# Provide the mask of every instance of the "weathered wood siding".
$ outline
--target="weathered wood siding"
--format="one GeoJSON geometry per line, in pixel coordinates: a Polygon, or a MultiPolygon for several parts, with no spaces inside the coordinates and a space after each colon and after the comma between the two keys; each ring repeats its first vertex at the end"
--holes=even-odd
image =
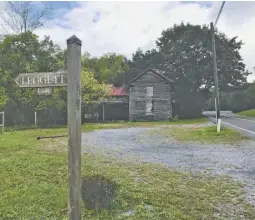
{"type": "Polygon", "coordinates": [[[171,85],[163,79],[154,73],[149,71],[144,75],[142,76],[130,85],[129,96],[129,120],[167,120],[172,117],[171,96],[171,85]],[[149,86],[153,86],[153,95],[152,99],[154,102],[154,110],[152,115],[146,115],[146,102],[147,98],[146,89],[149,86]]]}

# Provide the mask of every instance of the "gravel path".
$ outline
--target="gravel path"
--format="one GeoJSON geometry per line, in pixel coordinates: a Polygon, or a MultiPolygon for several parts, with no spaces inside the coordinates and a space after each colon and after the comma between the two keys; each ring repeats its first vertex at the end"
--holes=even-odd
{"type": "Polygon", "coordinates": [[[218,174],[229,175],[237,179],[245,182],[247,186],[247,197],[251,203],[255,205],[255,141],[248,141],[238,145],[233,146],[220,144],[206,145],[195,143],[183,143],[167,138],[164,134],[164,127],[159,127],[157,128],[131,128],[115,129],[99,130],[84,134],[82,135],[83,149],[86,152],[100,151],[101,153],[115,157],[121,160],[127,160],[135,162],[145,162],[160,163],[172,168],[194,172],[208,172],[212,174],[218,174]]]}

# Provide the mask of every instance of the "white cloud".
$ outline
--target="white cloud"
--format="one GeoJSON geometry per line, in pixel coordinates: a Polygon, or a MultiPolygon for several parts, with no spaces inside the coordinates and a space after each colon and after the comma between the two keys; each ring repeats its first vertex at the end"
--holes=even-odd
{"type": "Polygon", "coordinates": [[[4,10],[6,5],[6,2],[2,1],[0,3],[0,11],[4,10]]]}
{"type": "MultiPolygon", "coordinates": [[[[53,41],[66,48],[66,39],[75,33],[83,42],[82,50],[88,52],[93,56],[98,56],[108,52],[114,52],[121,53],[129,57],[139,47],[143,49],[151,49],[154,45],[156,40],[160,35],[163,30],[183,21],[195,24],[209,24],[210,21],[214,21],[220,8],[221,2],[213,2],[210,8],[203,6],[200,2],[195,3],[165,2],[158,1],[156,2],[79,2],[77,7],[70,10],[62,10],[55,13],[62,16],[50,22],[47,27],[36,31],[42,38],[45,35],[50,35],[53,41]],[[97,19],[97,23],[92,21],[97,19]]],[[[255,21],[255,16],[254,12],[255,6],[255,2],[226,2],[222,14],[218,23],[219,30],[225,33],[229,37],[238,36],[244,43],[241,54],[248,69],[252,72],[255,65],[253,59],[253,52],[255,49],[255,31],[254,27],[255,21]]],[[[255,74],[248,79],[250,80],[255,79],[255,74]]],[[[0,3],[0,11],[1,9],[1,1],[0,3]]]]}
{"type": "Polygon", "coordinates": [[[207,17],[208,11],[207,9],[201,9],[199,4],[188,4],[186,5],[175,2],[115,2],[111,3],[105,2],[83,2],[78,5],[80,6],[68,12],[59,20],[55,20],[51,27],[44,29],[38,30],[39,34],[47,33],[51,35],[54,40],[61,45],[65,46],[65,38],[74,34],[81,38],[83,42],[83,50],[88,52],[93,55],[97,56],[107,52],[115,52],[122,53],[129,56],[139,47],[148,49],[153,46],[155,41],[160,35],[163,29],[170,27],[174,24],[182,21],[189,21],[192,23],[196,23],[203,24],[207,17]],[[69,30],[63,30],[55,25],[60,23],[73,28],[69,30]],[[97,24],[92,22],[98,12],[100,14],[97,24]],[[193,16],[188,15],[192,12],[193,16]]]}
{"type": "MultiPolygon", "coordinates": [[[[254,73],[248,77],[248,81],[255,81],[255,76],[253,68],[255,65],[254,53],[255,47],[255,31],[254,27],[255,23],[255,13],[254,15],[255,7],[255,2],[226,2],[221,16],[218,22],[218,27],[220,31],[224,32],[227,36],[231,37],[238,36],[238,39],[243,41],[244,44],[240,52],[243,58],[247,68],[250,71],[254,73]]],[[[214,2],[210,15],[216,18],[221,2],[214,2]]]]}

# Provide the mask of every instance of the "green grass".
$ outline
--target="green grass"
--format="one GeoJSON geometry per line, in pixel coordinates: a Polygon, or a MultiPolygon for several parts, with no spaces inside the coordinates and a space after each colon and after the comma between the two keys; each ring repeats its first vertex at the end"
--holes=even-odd
{"type": "Polygon", "coordinates": [[[241,116],[251,117],[255,117],[255,109],[252,109],[244,111],[237,113],[237,114],[241,116]]]}
{"type": "MultiPolygon", "coordinates": [[[[209,121],[208,120],[207,118],[199,118],[197,119],[184,119],[173,121],[164,121],[144,122],[130,122],[124,121],[126,122],[120,121],[115,122],[95,123],[85,123],[82,125],[82,129],[84,132],[87,131],[92,131],[96,129],[109,129],[120,128],[139,127],[137,126],[146,127],[151,127],[161,125],[183,124],[197,124],[205,122],[209,121]]],[[[41,128],[37,128],[34,126],[25,126],[19,125],[21,126],[9,127],[5,127],[5,131],[13,131],[26,130],[39,129],[43,129],[41,128]]],[[[62,126],[62,127],[57,128],[57,130],[62,131],[67,131],[66,126],[62,126]]]]}
{"type": "Polygon", "coordinates": [[[247,139],[247,137],[246,137],[240,133],[231,129],[223,127],[222,126],[221,131],[219,134],[216,130],[216,126],[211,126],[207,127],[190,127],[184,128],[186,127],[172,129],[168,132],[169,136],[173,136],[176,140],[181,141],[186,141],[208,143],[229,143],[229,144],[233,143],[237,143],[239,142],[247,139]]]}
{"type": "Polygon", "coordinates": [[[198,119],[185,119],[173,121],[163,121],[143,122],[118,122],[98,123],[86,123],[82,126],[82,130],[85,131],[89,131],[97,129],[105,129],[110,128],[108,129],[119,128],[139,127],[153,127],[161,125],[166,125],[185,124],[198,124],[206,122],[208,122],[208,119],[206,118],[200,118],[198,119]]]}
{"type": "MultiPolygon", "coordinates": [[[[233,218],[238,219],[238,215],[242,215],[247,219],[255,219],[255,209],[242,200],[242,186],[229,178],[210,178],[200,174],[196,176],[186,173],[171,171],[161,166],[148,164],[136,165],[120,163],[111,158],[106,158],[97,154],[92,155],[84,154],[83,159],[83,176],[98,176],[109,179],[117,184],[117,199],[112,209],[100,213],[87,210],[83,207],[82,214],[84,219],[96,220],[129,219],[175,219],[185,219],[189,220],[196,219],[215,219],[215,215],[227,219],[233,218]],[[130,210],[135,213],[131,216],[125,218],[122,214],[130,210]],[[146,209],[147,204],[151,206],[152,210],[146,209]]],[[[7,132],[0,136],[0,219],[31,220],[37,219],[58,220],[67,219],[67,165],[66,138],[36,141],[36,136],[51,135],[65,133],[67,129],[44,129],[42,130],[31,130],[12,132],[7,132]]]]}

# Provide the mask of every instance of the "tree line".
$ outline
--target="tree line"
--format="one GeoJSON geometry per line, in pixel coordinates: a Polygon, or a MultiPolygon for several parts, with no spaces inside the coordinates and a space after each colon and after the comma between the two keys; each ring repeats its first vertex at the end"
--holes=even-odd
{"type": "MultiPolygon", "coordinates": [[[[6,35],[4,39],[0,44],[0,111],[6,111],[6,117],[12,118],[13,122],[21,120],[20,117],[33,119],[33,111],[60,110],[66,113],[67,92],[66,88],[54,88],[54,93],[50,96],[39,96],[34,88],[20,88],[16,85],[15,80],[20,73],[43,72],[48,72],[57,71],[62,69],[66,69],[66,51],[61,49],[59,46],[53,43],[49,36],[45,36],[43,40],[39,40],[39,37],[29,31],[21,34],[6,35]]],[[[109,94],[108,88],[105,83],[100,83],[95,77],[95,72],[89,71],[85,64],[85,59],[83,55],[81,79],[82,89],[82,98],[83,104],[93,100],[97,100],[106,96],[109,94]]]]}
{"type": "MultiPolygon", "coordinates": [[[[194,117],[201,114],[201,110],[213,108],[214,98],[213,88],[214,84],[212,61],[212,51],[209,25],[194,25],[187,23],[180,23],[163,31],[157,40],[155,48],[145,51],[138,48],[130,59],[121,54],[108,53],[98,57],[93,57],[87,52],[82,55],[82,96],[83,106],[92,101],[104,98],[110,95],[106,84],[124,85],[139,74],[149,68],[157,69],[162,74],[173,80],[176,100],[175,109],[181,117],[194,117]]],[[[40,21],[41,17],[34,21],[28,20],[27,22],[34,25],[27,25],[23,18],[22,27],[14,29],[18,31],[6,34],[4,39],[0,44],[0,109],[9,113],[12,119],[18,121],[20,117],[27,118],[31,114],[31,110],[44,111],[60,110],[66,113],[66,88],[55,88],[52,97],[38,96],[34,88],[19,88],[14,81],[20,72],[50,72],[66,68],[66,50],[62,49],[51,40],[49,36],[45,36],[43,40],[39,40],[38,36],[32,31],[44,23],[40,21]]],[[[217,30],[215,34],[220,95],[222,108],[233,109],[237,111],[255,107],[254,84],[248,84],[246,78],[251,73],[247,70],[240,53],[243,42],[236,36],[230,39],[223,33],[217,30]]],[[[17,13],[22,18],[25,10],[21,11],[17,13]]],[[[31,10],[32,6],[28,4],[31,10]]]]}

